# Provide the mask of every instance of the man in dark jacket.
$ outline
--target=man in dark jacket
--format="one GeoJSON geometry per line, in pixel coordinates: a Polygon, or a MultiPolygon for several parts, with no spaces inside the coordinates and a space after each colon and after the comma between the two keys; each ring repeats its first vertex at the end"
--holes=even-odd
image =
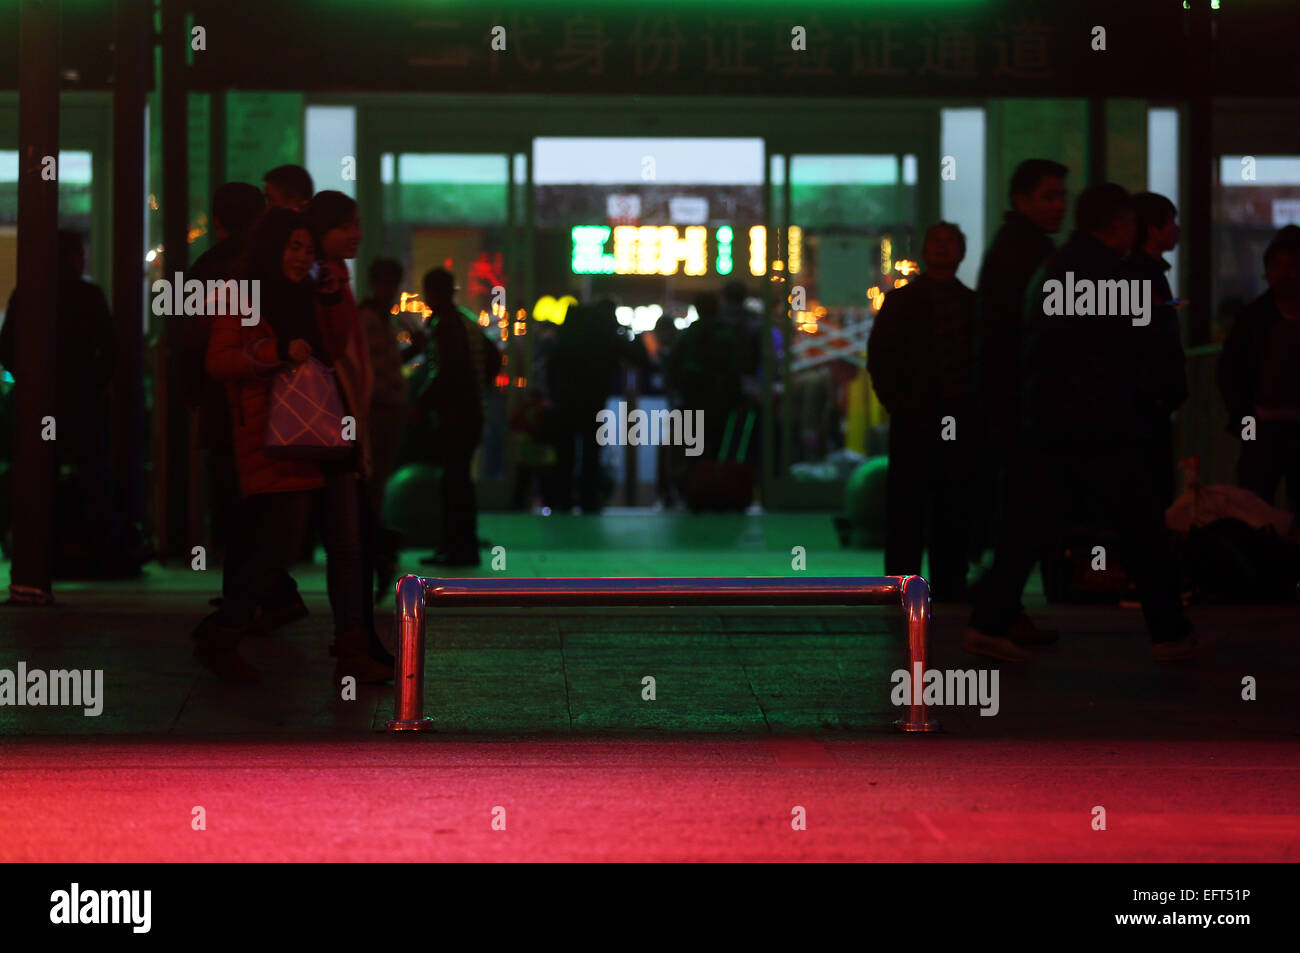
{"type": "Polygon", "coordinates": [[[1289,225],[1277,232],[1265,252],[1264,261],[1269,290],[1245,307],[1232,325],[1220,357],[1217,380],[1229,414],[1229,428],[1243,438],[1237,470],[1237,483],[1272,503],[1280,480],[1285,479],[1289,507],[1300,512],[1300,372],[1300,239],[1300,227],[1289,225]]]}
{"type": "MultiPolygon", "coordinates": [[[[1155,399],[1155,416],[1152,422],[1151,465],[1160,477],[1159,489],[1161,504],[1167,508],[1173,501],[1175,493],[1174,454],[1174,431],[1171,415],[1185,401],[1187,394],[1185,363],[1177,311],[1172,307],[1156,309],[1154,316],[1160,321],[1159,336],[1161,343],[1159,362],[1152,369],[1151,380],[1155,399]]],[[[1147,192],[1136,195],[1133,199],[1137,222],[1135,243],[1130,262],[1151,283],[1154,304],[1165,304],[1175,299],[1166,274],[1171,267],[1162,255],[1175,249],[1180,236],[1176,208],[1169,198],[1155,193],[1147,192]]]]}
{"type": "Polygon", "coordinates": [[[1005,509],[1006,475],[1019,435],[1021,328],[1026,288],[1031,276],[1038,270],[1054,248],[1050,235],[1059,231],[1066,212],[1065,166],[1049,159],[1034,158],[1019,162],[1010,181],[1011,208],[984,256],[977,283],[976,352],[976,387],[985,416],[986,430],[983,465],[976,468],[976,498],[988,501],[972,513],[972,552],[978,554],[995,533],[995,523],[1005,509]]]}
{"type": "Polygon", "coordinates": [[[1136,223],[1130,196],[1118,185],[1106,184],[1085,189],[1076,203],[1077,232],[1031,281],[1026,310],[1025,417],[1021,447],[1009,471],[1008,504],[991,569],[971,617],[962,645],[969,651],[1014,662],[1030,658],[1025,638],[1018,638],[1012,628],[1024,611],[1019,602],[1029,573],[1042,547],[1078,508],[1120,534],[1123,563],[1136,583],[1157,661],[1193,657],[1203,650],[1184,615],[1155,475],[1149,465],[1150,426],[1156,401],[1173,401],[1173,394],[1155,394],[1149,380],[1161,353],[1161,320],[1142,290],[1142,276],[1123,259],[1132,247],[1136,223]]]}
{"type": "Polygon", "coordinates": [[[978,278],[977,309],[978,386],[986,408],[996,449],[1004,461],[1015,441],[1020,398],[1020,336],[1026,289],[1031,278],[1054,249],[1050,236],[1060,229],[1066,211],[1065,166],[1049,159],[1027,159],[1018,165],[1009,184],[1013,209],[1008,211],[983,260],[978,278]]]}
{"type": "Polygon", "coordinates": [[[966,597],[967,535],[970,502],[971,450],[981,442],[973,379],[973,336],[975,293],[956,278],[956,271],[965,254],[965,236],[955,224],[940,222],[927,230],[921,252],[926,271],[911,283],[888,294],[875,321],[868,345],[868,370],[877,395],[890,415],[885,572],[890,575],[920,574],[927,510],[934,506],[930,547],[930,580],[936,600],[958,600],[966,597]]]}
{"type": "Polygon", "coordinates": [[[436,413],[434,424],[438,456],[442,469],[442,547],[432,556],[421,561],[427,564],[466,567],[480,566],[476,496],[471,471],[472,460],[483,434],[487,393],[501,365],[500,352],[483,334],[478,324],[454,302],[454,277],[445,268],[431,269],[423,278],[424,298],[431,310],[434,324],[429,357],[429,377],[413,404],[411,419],[421,422],[436,413]]]}

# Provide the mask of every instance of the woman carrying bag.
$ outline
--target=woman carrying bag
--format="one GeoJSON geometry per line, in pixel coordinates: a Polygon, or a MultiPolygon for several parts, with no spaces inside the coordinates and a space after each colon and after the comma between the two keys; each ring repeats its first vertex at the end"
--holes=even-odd
{"type": "MultiPolygon", "coordinates": [[[[250,556],[218,611],[204,620],[195,631],[195,659],[225,680],[256,681],[259,673],[236,651],[252,620],[258,603],[281,570],[286,570],[299,555],[312,513],[313,495],[327,486],[323,470],[356,455],[355,442],[347,440],[343,406],[332,382],[331,357],[325,332],[342,300],[338,294],[318,293],[309,275],[315,262],[315,245],[303,216],[289,209],[270,209],[250,237],[245,274],[259,283],[261,312],[256,323],[245,326],[239,314],[216,317],[205,363],[211,377],[225,382],[231,410],[236,461],[245,516],[253,533],[250,556]]],[[[348,675],[369,683],[392,679],[392,668],[370,659],[358,587],[352,584],[360,575],[355,506],[349,511],[327,512],[321,528],[328,555],[329,590],[339,656],[335,680],[348,675]]]]}

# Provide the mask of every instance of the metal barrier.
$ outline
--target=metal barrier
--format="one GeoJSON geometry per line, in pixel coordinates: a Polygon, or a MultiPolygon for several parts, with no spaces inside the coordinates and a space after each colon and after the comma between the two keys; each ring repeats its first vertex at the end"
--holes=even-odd
{"type": "MultiPolygon", "coordinates": [[[[506,579],[483,578],[441,579],[405,575],[396,585],[398,631],[395,718],[386,724],[390,731],[417,731],[432,728],[432,721],[423,716],[426,607],[553,607],[674,606],[901,605],[907,620],[908,673],[926,670],[931,609],[928,584],[921,576],[791,578],[781,577],[690,577],[506,579]]],[[[929,732],[939,729],[916,692],[905,718],[893,723],[898,730],[909,732],[929,732]]]]}

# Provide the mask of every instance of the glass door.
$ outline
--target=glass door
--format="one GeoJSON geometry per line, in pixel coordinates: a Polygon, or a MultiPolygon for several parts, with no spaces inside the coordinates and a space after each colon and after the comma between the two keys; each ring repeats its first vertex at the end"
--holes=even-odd
{"type": "Polygon", "coordinates": [[[774,448],[764,463],[770,468],[770,498],[774,506],[837,500],[848,477],[867,456],[884,452],[881,409],[875,400],[866,372],[866,342],[885,293],[906,283],[915,271],[919,252],[917,154],[786,154],[770,156],[769,189],[771,236],[766,252],[773,330],[770,341],[772,425],[765,442],[774,448]]]}

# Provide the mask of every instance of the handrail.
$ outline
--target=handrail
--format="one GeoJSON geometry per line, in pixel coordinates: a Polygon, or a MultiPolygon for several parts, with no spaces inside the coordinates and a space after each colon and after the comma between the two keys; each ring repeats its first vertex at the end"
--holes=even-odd
{"type": "MultiPolygon", "coordinates": [[[[907,620],[907,671],[926,670],[931,609],[928,583],[920,576],[849,577],[641,577],[508,579],[485,578],[442,579],[406,575],[396,584],[398,637],[394,719],[386,723],[389,731],[427,731],[433,723],[423,715],[424,653],[427,606],[490,607],[628,606],[900,605],[907,620]]],[[[899,731],[928,732],[938,730],[938,723],[928,718],[925,704],[914,695],[906,717],[893,723],[899,731]]]]}

